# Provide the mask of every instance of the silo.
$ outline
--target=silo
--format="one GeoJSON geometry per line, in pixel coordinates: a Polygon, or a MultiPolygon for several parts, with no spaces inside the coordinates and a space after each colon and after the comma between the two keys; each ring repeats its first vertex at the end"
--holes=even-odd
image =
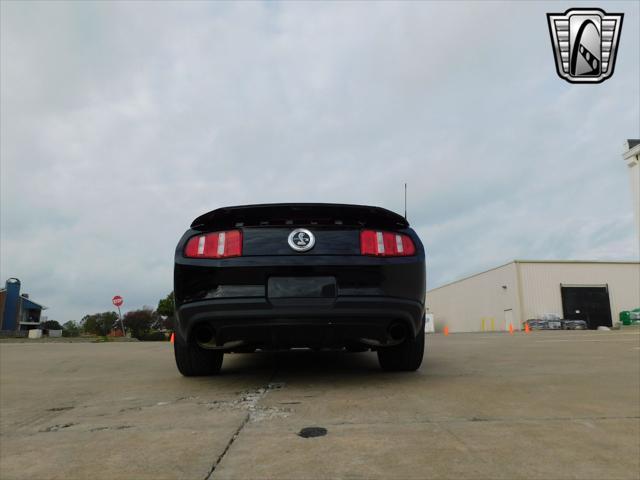
{"type": "Polygon", "coordinates": [[[6,282],[6,296],[4,312],[2,326],[2,330],[11,331],[15,331],[17,328],[20,303],[20,281],[16,278],[9,278],[6,282]]]}

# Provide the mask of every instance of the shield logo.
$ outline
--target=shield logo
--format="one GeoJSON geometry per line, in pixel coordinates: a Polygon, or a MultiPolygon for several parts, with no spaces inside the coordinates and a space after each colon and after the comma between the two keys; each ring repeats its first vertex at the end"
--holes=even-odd
{"type": "Polygon", "coordinates": [[[555,58],[557,72],[560,77],[571,83],[600,83],[612,76],[614,70],[618,45],[624,13],[607,13],[600,9],[577,8],[568,10],[564,13],[548,13],[547,17],[552,46],[555,58]]]}

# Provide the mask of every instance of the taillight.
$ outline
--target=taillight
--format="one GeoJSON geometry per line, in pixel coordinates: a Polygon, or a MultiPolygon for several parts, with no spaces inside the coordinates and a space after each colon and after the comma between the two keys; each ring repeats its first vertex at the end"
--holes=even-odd
{"type": "Polygon", "coordinates": [[[240,230],[231,230],[229,231],[215,232],[198,235],[190,238],[186,245],[184,252],[185,256],[191,258],[219,258],[236,257],[242,255],[242,235],[240,230]]]}
{"type": "Polygon", "coordinates": [[[391,232],[368,230],[363,230],[360,235],[361,255],[384,256],[410,256],[415,254],[415,247],[413,242],[409,236],[403,234],[391,232]]]}

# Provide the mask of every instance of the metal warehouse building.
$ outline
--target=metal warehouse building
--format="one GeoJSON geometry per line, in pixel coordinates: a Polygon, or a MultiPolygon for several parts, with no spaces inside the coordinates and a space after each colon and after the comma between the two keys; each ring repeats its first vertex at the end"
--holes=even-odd
{"type": "Polygon", "coordinates": [[[433,314],[436,331],[442,331],[446,325],[451,332],[498,331],[508,330],[511,323],[515,330],[520,330],[526,320],[538,318],[545,314],[554,313],[565,319],[584,319],[590,328],[596,328],[601,325],[610,326],[618,319],[619,312],[640,307],[640,262],[556,261],[533,261],[515,260],[505,265],[438,287],[427,292],[426,301],[429,313],[433,314]]]}

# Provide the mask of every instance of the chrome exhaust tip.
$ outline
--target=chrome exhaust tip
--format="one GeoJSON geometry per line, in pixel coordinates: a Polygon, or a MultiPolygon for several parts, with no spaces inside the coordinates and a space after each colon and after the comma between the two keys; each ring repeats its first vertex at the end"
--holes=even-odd
{"type": "Polygon", "coordinates": [[[400,322],[396,322],[391,324],[388,330],[389,338],[395,342],[401,342],[405,340],[407,336],[407,329],[404,323],[400,322]]]}
{"type": "Polygon", "coordinates": [[[214,331],[212,328],[206,325],[203,325],[196,327],[193,333],[196,344],[202,348],[208,349],[212,349],[217,347],[216,342],[214,331]]]}

